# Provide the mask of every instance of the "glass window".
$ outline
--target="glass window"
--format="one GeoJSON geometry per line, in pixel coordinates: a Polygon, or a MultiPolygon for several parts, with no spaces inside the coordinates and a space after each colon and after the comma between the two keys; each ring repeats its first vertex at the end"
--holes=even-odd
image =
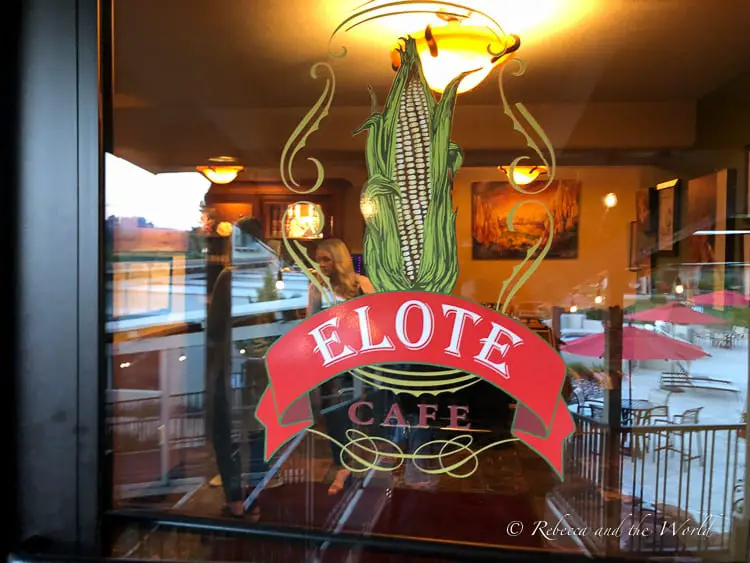
{"type": "Polygon", "coordinates": [[[746,510],[750,221],[747,135],[750,125],[750,12],[746,2],[690,0],[656,2],[529,0],[525,2],[271,2],[115,1],[113,32],[113,154],[106,154],[107,425],[114,489],[108,492],[113,509],[140,507],[251,526],[276,525],[323,532],[513,548],[630,555],[640,558],[679,553],[728,560],[745,550],[750,529],[746,510]]]}

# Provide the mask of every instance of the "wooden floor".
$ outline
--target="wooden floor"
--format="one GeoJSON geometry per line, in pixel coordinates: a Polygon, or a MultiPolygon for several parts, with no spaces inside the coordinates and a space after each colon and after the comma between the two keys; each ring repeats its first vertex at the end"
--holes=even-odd
{"type": "MultiPolygon", "coordinates": [[[[437,476],[431,486],[425,489],[413,480],[421,473],[413,471],[408,475],[403,467],[391,472],[366,472],[353,478],[340,496],[329,498],[326,491],[335,471],[328,442],[318,436],[307,434],[281,466],[280,474],[286,484],[280,488],[260,492],[257,504],[262,512],[246,519],[248,525],[300,526],[325,531],[339,530],[360,533],[381,533],[442,540],[454,533],[457,541],[470,538],[502,546],[504,533],[485,539],[477,529],[493,525],[493,519],[500,527],[505,519],[534,520],[543,518],[545,496],[559,481],[544,460],[522,443],[515,441],[488,449],[478,456],[476,471],[466,478],[444,475],[437,476]],[[433,511],[462,514],[458,523],[443,519],[440,524],[412,526],[401,522],[389,509],[389,505],[397,506],[399,510],[428,515],[433,511]],[[361,490],[356,510],[346,510],[357,490],[361,490]],[[347,521],[342,525],[342,519],[348,511],[347,521]]],[[[132,530],[124,530],[113,553],[121,556],[129,550],[136,550],[130,556],[196,560],[217,558],[211,541],[186,533],[152,533],[147,539],[132,530]]],[[[215,464],[207,462],[205,466],[205,483],[183,498],[173,511],[200,518],[219,518],[224,504],[223,489],[207,484],[215,472],[215,464]]],[[[282,545],[262,542],[267,561],[295,561],[281,557],[282,545]]],[[[458,471],[468,469],[468,464],[458,471]]]]}
{"type": "MultiPolygon", "coordinates": [[[[459,478],[449,475],[435,475],[434,492],[457,492],[472,493],[491,492],[507,494],[526,494],[537,496],[554,484],[557,478],[547,464],[534,452],[520,442],[516,441],[484,451],[476,458],[477,470],[467,478],[459,478]]],[[[280,474],[286,483],[316,482],[331,483],[335,469],[330,456],[330,449],[324,439],[309,434],[282,465],[280,474]]],[[[223,495],[221,487],[212,487],[206,484],[179,508],[179,512],[199,516],[214,516],[221,510],[223,495]]],[[[410,476],[406,476],[405,463],[400,468],[390,472],[377,472],[374,481],[390,488],[409,488],[410,476]]],[[[458,468],[457,473],[466,472],[469,462],[466,467],[458,468]]],[[[207,473],[207,479],[215,476],[207,473]]],[[[412,474],[421,475],[415,470],[412,474]]]]}

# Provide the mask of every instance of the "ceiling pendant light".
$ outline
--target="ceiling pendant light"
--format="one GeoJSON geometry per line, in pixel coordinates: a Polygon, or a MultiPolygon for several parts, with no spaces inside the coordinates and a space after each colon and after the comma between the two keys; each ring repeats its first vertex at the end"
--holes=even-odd
{"type": "Polygon", "coordinates": [[[197,171],[204,175],[210,181],[215,184],[228,184],[234,181],[237,177],[244,169],[244,167],[237,165],[210,165],[208,166],[200,166],[196,167],[197,171]]]}
{"type": "MultiPolygon", "coordinates": [[[[471,17],[463,18],[447,17],[437,12],[440,24],[428,26],[422,31],[410,35],[417,41],[417,47],[425,78],[430,88],[437,93],[442,93],[451,81],[462,73],[474,71],[463,79],[457,90],[458,94],[470,91],[480,85],[492,71],[507,62],[520,47],[520,38],[516,35],[503,35],[486,26],[472,24],[471,17]]],[[[401,62],[397,48],[391,54],[393,70],[398,70],[401,62]]]]}
{"type": "MultiPolygon", "coordinates": [[[[512,176],[516,185],[521,186],[527,185],[535,181],[539,176],[548,173],[546,166],[516,166],[512,168],[512,176]]],[[[505,174],[510,180],[511,172],[511,166],[498,166],[498,170],[505,174]]]]}
{"type": "Polygon", "coordinates": [[[197,166],[196,170],[202,174],[212,183],[221,185],[232,183],[245,168],[239,165],[237,158],[230,156],[216,156],[208,159],[209,165],[197,166]]]}

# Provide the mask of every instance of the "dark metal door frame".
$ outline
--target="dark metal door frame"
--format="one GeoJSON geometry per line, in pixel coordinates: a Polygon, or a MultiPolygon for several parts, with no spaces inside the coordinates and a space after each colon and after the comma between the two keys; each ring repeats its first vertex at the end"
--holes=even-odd
{"type": "Polygon", "coordinates": [[[98,555],[99,523],[107,488],[101,483],[104,447],[100,447],[102,396],[102,353],[101,254],[103,197],[99,73],[99,17],[97,0],[26,0],[21,3],[21,43],[18,74],[17,172],[14,233],[16,256],[12,275],[15,296],[14,389],[15,442],[12,454],[17,474],[14,509],[18,521],[12,543],[38,546],[46,550],[92,556],[98,555]]]}

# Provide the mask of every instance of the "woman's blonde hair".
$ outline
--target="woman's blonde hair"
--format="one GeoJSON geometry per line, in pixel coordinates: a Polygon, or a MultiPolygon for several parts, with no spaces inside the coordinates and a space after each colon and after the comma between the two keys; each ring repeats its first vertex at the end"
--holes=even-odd
{"type": "Polygon", "coordinates": [[[357,296],[360,289],[360,285],[354,269],[351,255],[345,243],[339,239],[327,239],[320,242],[317,247],[317,251],[324,251],[330,254],[333,263],[331,279],[331,284],[335,293],[346,299],[352,298],[357,296]]]}

